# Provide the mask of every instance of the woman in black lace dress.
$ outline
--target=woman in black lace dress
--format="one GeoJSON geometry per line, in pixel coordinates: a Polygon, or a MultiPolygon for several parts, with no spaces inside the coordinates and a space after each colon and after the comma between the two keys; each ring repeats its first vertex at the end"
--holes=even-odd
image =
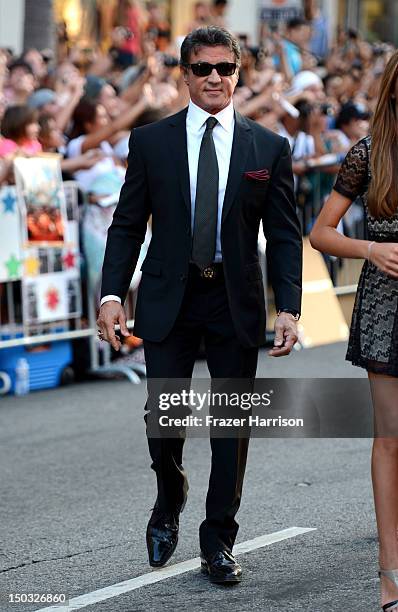
{"type": "Polygon", "coordinates": [[[397,430],[398,402],[398,52],[394,52],[385,69],[371,129],[371,135],[359,141],[348,153],[343,163],[333,190],[318,218],[311,235],[311,245],[320,251],[340,257],[361,258],[365,260],[359,282],[352,319],[347,357],[352,363],[366,369],[370,380],[375,416],[375,436],[372,455],[372,477],[379,541],[379,553],[382,607],[387,612],[398,612],[398,434],[397,430]],[[357,240],[341,235],[335,228],[353,201],[359,197],[363,201],[369,240],[357,240]]]}

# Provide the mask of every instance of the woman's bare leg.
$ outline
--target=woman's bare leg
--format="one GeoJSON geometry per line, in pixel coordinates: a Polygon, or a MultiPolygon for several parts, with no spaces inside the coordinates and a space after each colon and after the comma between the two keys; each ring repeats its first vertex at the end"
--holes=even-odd
{"type": "MultiPolygon", "coordinates": [[[[375,430],[375,436],[373,444],[371,469],[376,517],[379,541],[379,561],[381,569],[398,569],[398,541],[397,537],[398,521],[398,379],[369,373],[374,408],[375,430]]],[[[387,577],[381,577],[381,586],[382,605],[398,599],[398,589],[387,577]]]]}

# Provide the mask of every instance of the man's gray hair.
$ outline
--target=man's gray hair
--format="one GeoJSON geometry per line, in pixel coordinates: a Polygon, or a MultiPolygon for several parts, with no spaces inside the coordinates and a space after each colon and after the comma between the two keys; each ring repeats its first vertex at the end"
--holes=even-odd
{"type": "Polygon", "coordinates": [[[238,40],[226,29],[216,26],[209,26],[207,27],[202,27],[194,30],[187,35],[184,40],[181,47],[181,53],[180,64],[183,66],[191,63],[191,53],[197,53],[198,50],[203,47],[216,46],[223,46],[229,49],[234,54],[236,63],[239,68],[241,61],[241,52],[238,40]]]}

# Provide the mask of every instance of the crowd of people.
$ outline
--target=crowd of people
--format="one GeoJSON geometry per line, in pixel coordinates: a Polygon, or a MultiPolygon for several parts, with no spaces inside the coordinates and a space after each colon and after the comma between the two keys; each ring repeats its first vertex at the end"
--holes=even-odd
{"type": "MultiPolygon", "coordinates": [[[[57,53],[31,48],[16,57],[10,49],[0,49],[0,185],[13,183],[13,160],[16,155],[36,155],[42,152],[59,154],[63,178],[77,181],[80,191],[80,201],[86,204],[85,224],[89,233],[95,223],[99,244],[105,245],[106,231],[122,185],[127,159],[130,129],[173,114],[187,105],[189,99],[179,66],[179,39],[173,39],[169,21],[156,2],[148,2],[145,11],[140,3],[130,1],[119,3],[122,8],[107,16],[108,24],[100,24],[97,47],[86,49],[69,40],[65,24],[59,25],[57,53]]],[[[303,16],[278,25],[262,23],[259,45],[255,45],[243,34],[236,32],[241,44],[242,60],[238,85],[234,98],[235,108],[244,115],[288,138],[292,152],[298,205],[303,211],[310,206],[310,214],[303,217],[303,232],[308,233],[314,220],[314,210],[319,210],[330,191],[340,163],[351,146],[368,133],[383,70],[394,49],[390,44],[365,42],[356,31],[339,29],[334,40],[330,39],[326,22],[315,1],[309,1],[303,16]]],[[[191,21],[185,31],[212,24],[227,26],[228,0],[196,1],[191,21]]],[[[102,252],[96,248],[95,261],[87,262],[99,280],[102,252]]]]}
{"type": "MultiPolygon", "coordinates": [[[[233,96],[235,110],[288,139],[292,155],[297,207],[304,234],[310,234],[313,247],[332,256],[365,259],[354,309],[347,360],[366,369],[371,380],[377,438],[374,446],[372,470],[379,535],[382,590],[383,609],[397,609],[398,570],[388,568],[396,566],[397,517],[390,509],[396,507],[397,443],[385,439],[389,424],[386,415],[394,413],[397,389],[376,384],[379,375],[397,378],[397,287],[398,270],[396,197],[398,188],[395,180],[398,82],[398,54],[390,43],[367,43],[355,30],[338,29],[334,39],[329,39],[328,25],[315,0],[307,0],[304,15],[279,24],[263,23],[258,46],[240,32],[241,62],[238,85],[233,96]],[[358,219],[368,229],[370,241],[355,240],[358,219]],[[373,114],[372,142],[367,138],[373,114]],[[345,160],[336,184],[334,178],[345,160]],[[354,204],[362,196],[362,204],[354,204]]],[[[14,183],[13,162],[16,156],[36,156],[42,152],[58,154],[64,179],[75,179],[80,191],[83,258],[91,284],[98,293],[106,236],[125,175],[131,129],[169,116],[188,105],[188,91],[179,66],[180,40],[172,37],[170,24],[157,4],[149,1],[145,12],[137,2],[122,2],[125,10],[108,15],[108,29],[100,22],[98,48],[87,50],[70,41],[63,23],[59,28],[58,54],[54,56],[46,50],[27,49],[18,58],[8,49],[0,50],[0,186],[14,183]]],[[[191,307],[200,291],[194,283],[190,284],[188,305],[172,334],[159,327],[148,343],[154,372],[159,365],[175,373],[180,329],[191,329],[191,307]],[[164,358],[170,352],[172,369],[164,358]]],[[[227,0],[198,1],[185,31],[208,25],[226,26],[227,0]]],[[[229,365],[245,354],[250,370],[257,361],[257,340],[243,353],[235,347],[235,331],[229,333],[233,313],[221,302],[221,312],[231,314],[226,323],[228,346],[234,347],[225,360],[220,360],[218,339],[212,344],[213,364],[229,365]]],[[[286,316],[294,332],[299,309],[281,309],[277,317],[286,316]]],[[[121,261],[112,255],[108,257],[108,281],[121,261]]],[[[204,315],[202,305],[192,316],[195,334],[204,315]]],[[[169,558],[149,562],[158,568],[171,557],[176,545],[175,535],[169,558]]],[[[109,291],[108,299],[122,312],[116,299],[121,293],[109,291]]],[[[192,347],[182,359],[185,368],[197,349],[192,347]]],[[[143,172],[157,164],[145,148],[150,164],[142,164],[143,172]]],[[[202,175],[197,181],[198,193],[207,191],[202,175]]],[[[208,148],[202,159],[213,171],[208,148]]],[[[273,349],[288,354],[280,339],[273,349]]],[[[116,344],[113,327],[118,318],[107,317],[116,344]]],[[[143,329],[154,321],[141,315],[143,329]]],[[[245,265],[253,271],[257,282],[257,264],[245,265]]],[[[118,255],[121,242],[115,239],[113,249],[118,255]]],[[[104,326],[99,338],[111,339],[104,326]]],[[[235,481],[233,499],[243,482],[235,481]]],[[[283,258],[301,265],[297,256],[283,258]]],[[[289,353],[297,337],[295,333],[290,338],[289,353]]],[[[182,463],[173,456],[172,469],[182,463]]],[[[164,200],[158,184],[156,198],[164,200]]],[[[296,224],[297,243],[301,244],[299,228],[296,224]]],[[[61,232],[53,219],[57,238],[61,232]]],[[[222,272],[219,281],[223,288],[225,281],[222,272]]],[[[244,467],[237,470],[243,480],[244,467]]],[[[226,291],[220,294],[227,304],[226,291]]],[[[234,71],[222,76],[234,77],[234,71]]],[[[246,311],[241,307],[242,321],[246,311]]]]}

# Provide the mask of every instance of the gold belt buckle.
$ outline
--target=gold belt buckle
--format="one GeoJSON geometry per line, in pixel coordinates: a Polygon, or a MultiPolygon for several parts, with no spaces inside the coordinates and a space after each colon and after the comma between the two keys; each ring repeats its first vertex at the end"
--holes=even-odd
{"type": "Polygon", "coordinates": [[[216,270],[212,266],[208,266],[202,270],[201,275],[202,278],[208,280],[212,280],[215,278],[216,274],[216,270]]]}

